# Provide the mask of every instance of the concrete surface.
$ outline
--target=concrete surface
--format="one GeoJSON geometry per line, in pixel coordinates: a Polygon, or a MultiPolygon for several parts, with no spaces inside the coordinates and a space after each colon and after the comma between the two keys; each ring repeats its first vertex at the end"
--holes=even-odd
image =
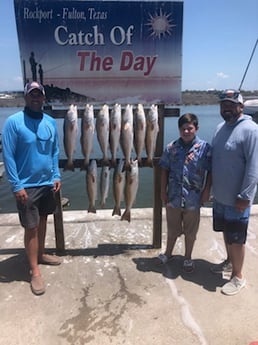
{"type": "MultiPolygon", "coordinates": [[[[132,223],[121,222],[119,218],[111,216],[112,210],[97,211],[96,215],[81,211],[64,211],[64,219],[66,250],[62,265],[58,267],[42,266],[42,274],[46,282],[47,290],[45,294],[38,297],[33,295],[30,290],[28,269],[23,247],[23,229],[19,226],[17,214],[0,214],[0,308],[1,314],[0,345],[85,345],[191,345],[247,345],[258,340],[258,289],[257,258],[258,252],[257,231],[258,207],[254,205],[250,222],[244,270],[248,285],[236,296],[224,296],[220,291],[227,278],[212,274],[209,269],[212,263],[217,263],[224,259],[224,248],[221,235],[212,231],[211,208],[202,208],[201,225],[193,254],[196,264],[196,271],[191,274],[183,273],[181,267],[184,248],[183,237],[177,241],[174,260],[164,266],[155,264],[154,258],[161,250],[151,249],[152,237],[152,209],[132,209],[132,223]]],[[[53,217],[49,217],[48,225],[47,246],[50,252],[54,252],[55,244],[53,217]]],[[[165,215],[163,214],[163,251],[166,241],[165,215]]]]}

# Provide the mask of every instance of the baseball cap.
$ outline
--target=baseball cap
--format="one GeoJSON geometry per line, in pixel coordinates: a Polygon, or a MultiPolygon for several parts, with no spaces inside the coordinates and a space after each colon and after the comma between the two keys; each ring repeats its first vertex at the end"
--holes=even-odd
{"type": "Polygon", "coordinates": [[[26,84],[24,90],[24,95],[25,95],[29,94],[32,90],[36,89],[40,90],[43,95],[45,95],[45,91],[43,86],[37,82],[36,81],[32,81],[32,82],[26,84]]]}
{"type": "Polygon", "coordinates": [[[239,90],[228,89],[224,91],[219,95],[220,102],[225,101],[230,101],[235,103],[239,103],[243,104],[243,98],[239,90]]]}

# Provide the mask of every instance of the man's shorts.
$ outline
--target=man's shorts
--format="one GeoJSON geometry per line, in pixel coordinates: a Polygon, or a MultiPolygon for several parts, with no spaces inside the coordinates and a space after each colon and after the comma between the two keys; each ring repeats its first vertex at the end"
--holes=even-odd
{"type": "Polygon", "coordinates": [[[52,186],[42,186],[44,187],[28,188],[27,187],[26,191],[28,195],[28,199],[25,205],[17,200],[17,210],[18,208],[20,222],[23,227],[27,229],[31,229],[37,227],[39,223],[40,216],[43,216],[54,213],[56,208],[56,204],[55,195],[52,186]]]}
{"type": "Polygon", "coordinates": [[[180,237],[183,234],[190,239],[194,240],[196,239],[196,235],[198,231],[200,219],[200,209],[194,210],[182,208],[175,208],[168,206],[166,208],[167,227],[168,231],[168,237],[171,233],[174,236],[180,237]]]}
{"type": "Polygon", "coordinates": [[[235,207],[231,206],[224,205],[214,200],[213,207],[213,227],[214,231],[220,231],[224,233],[226,242],[228,244],[236,243],[237,244],[245,244],[246,242],[248,225],[250,213],[250,207],[246,208],[243,212],[238,211],[235,207]]]}

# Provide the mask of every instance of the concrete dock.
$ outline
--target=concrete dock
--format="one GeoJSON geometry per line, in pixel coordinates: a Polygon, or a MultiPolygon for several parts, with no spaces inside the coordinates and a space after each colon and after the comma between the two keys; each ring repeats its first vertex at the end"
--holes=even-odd
{"type": "MultiPolygon", "coordinates": [[[[47,290],[43,296],[34,296],[30,289],[28,267],[23,244],[23,230],[19,224],[17,214],[0,214],[0,308],[1,312],[0,337],[0,345],[112,345],[248,345],[258,340],[258,273],[258,244],[257,237],[258,215],[258,206],[253,206],[251,215],[244,268],[247,285],[238,295],[228,297],[221,293],[221,287],[228,278],[210,273],[210,266],[223,260],[225,253],[221,234],[217,234],[212,231],[211,208],[203,208],[200,229],[193,253],[196,266],[194,273],[189,274],[182,272],[182,264],[184,249],[183,236],[177,241],[174,253],[176,257],[166,265],[157,265],[154,257],[164,250],[166,239],[166,229],[165,214],[163,216],[162,249],[152,249],[152,209],[132,209],[132,223],[120,221],[119,217],[111,217],[112,210],[102,210],[90,215],[85,211],[63,211],[66,250],[62,257],[62,265],[57,267],[41,266],[47,290]]],[[[48,220],[48,229],[46,245],[50,253],[55,253],[55,241],[53,217],[48,220]]]]}

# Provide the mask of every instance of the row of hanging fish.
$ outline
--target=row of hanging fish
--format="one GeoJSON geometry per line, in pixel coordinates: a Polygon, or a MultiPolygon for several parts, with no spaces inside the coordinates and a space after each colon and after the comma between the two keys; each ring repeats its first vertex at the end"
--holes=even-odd
{"type": "MultiPolygon", "coordinates": [[[[84,111],[81,121],[81,133],[80,138],[81,150],[84,158],[83,169],[87,169],[93,150],[93,146],[95,131],[102,154],[103,165],[109,165],[109,159],[115,167],[118,149],[121,148],[125,161],[126,168],[130,166],[130,162],[132,158],[132,152],[135,151],[135,155],[134,159],[138,160],[139,165],[141,165],[142,156],[145,149],[147,158],[147,165],[151,166],[155,151],[157,136],[159,130],[158,121],[158,110],[157,105],[151,105],[146,114],[143,105],[139,104],[133,112],[133,105],[128,104],[122,112],[121,104],[115,104],[110,111],[109,106],[105,104],[101,108],[96,116],[95,122],[93,105],[87,104],[84,111]]],[[[78,114],[76,105],[70,105],[68,110],[64,119],[64,147],[67,160],[64,170],[74,170],[74,165],[73,163],[78,133],[78,114]]]]}
{"type": "MultiPolygon", "coordinates": [[[[138,160],[130,161],[128,170],[124,170],[124,160],[120,159],[113,172],[113,192],[114,206],[112,216],[117,215],[122,217],[121,220],[131,221],[131,209],[136,199],[139,182],[138,160]],[[121,214],[121,202],[125,200],[125,209],[122,215],[121,214]]],[[[109,193],[110,185],[110,168],[106,166],[101,167],[100,186],[98,186],[98,172],[96,160],[91,160],[86,173],[86,185],[89,203],[88,212],[96,213],[96,203],[98,199],[98,187],[100,190],[100,206],[103,208],[109,193]]]]}

